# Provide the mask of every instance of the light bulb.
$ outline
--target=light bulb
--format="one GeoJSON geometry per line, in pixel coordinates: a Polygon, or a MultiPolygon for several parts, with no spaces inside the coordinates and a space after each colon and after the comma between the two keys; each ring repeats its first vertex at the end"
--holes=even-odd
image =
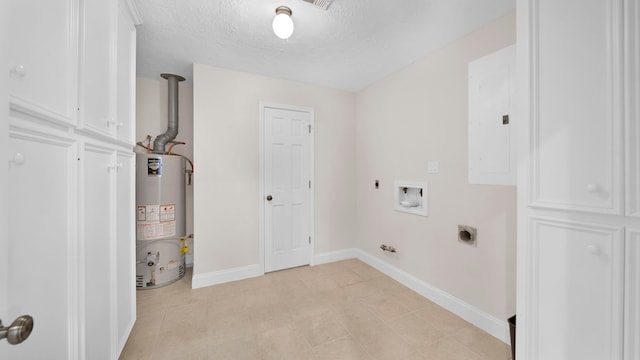
{"type": "Polygon", "coordinates": [[[278,7],[276,10],[276,15],[273,21],[272,25],[274,33],[281,39],[288,39],[292,34],[294,29],[294,25],[291,16],[291,10],[286,7],[278,7]]]}

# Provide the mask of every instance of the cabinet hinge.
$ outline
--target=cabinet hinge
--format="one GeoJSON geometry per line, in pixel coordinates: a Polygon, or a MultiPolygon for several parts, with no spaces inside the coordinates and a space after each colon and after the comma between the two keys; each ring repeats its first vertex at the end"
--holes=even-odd
{"type": "Polygon", "coordinates": [[[311,236],[309,236],[309,244],[311,244],[311,236]]]}
{"type": "Polygon", "coordinates": [[[308,130],[310,134],[311,132],[311,125],[308,125],[308,130]]]}
{"type": "Polygon", "coordinates": [[[309,179],[308,186],[309,184],[309,189],[311,189],[311,182],[309,179]]]}

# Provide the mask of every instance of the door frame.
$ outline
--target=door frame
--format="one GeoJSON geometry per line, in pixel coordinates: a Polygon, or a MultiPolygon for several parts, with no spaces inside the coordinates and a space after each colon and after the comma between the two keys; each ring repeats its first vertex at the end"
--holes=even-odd
{"type": "Polygon", "coordinates": [[[315,197],[314,154],[315,147],[314,142],[315,133],[314,112],[314,108],[260,101],[259,104],[259,196],[258,200],[259,216],[259,232],[260,254],[260,265],[261,273],[265,274],[265,213],[264,209],[265,189],[265,179],[264,175],[265,167],[264,161],[265,151],[265,131],[264,126],[265,120],[264,113],[267,108],[304,112],[309,113],[310,117],[311,132],[309,143],[309,176],[312,182],[310,192],[309,207],[311,243],[310,244],[309,265],[315,265],[315,261],[314,257],[315,251],[315,223],[314,210],[315,206],[314,201],[315,197]]]}

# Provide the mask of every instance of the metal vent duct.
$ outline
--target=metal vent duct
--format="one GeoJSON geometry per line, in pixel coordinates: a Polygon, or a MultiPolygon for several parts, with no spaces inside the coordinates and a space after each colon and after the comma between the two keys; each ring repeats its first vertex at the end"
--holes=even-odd
{"type": "Polygon", "coordinates": [[[166,154],[165,148],[166,144],[174,140],[178,133],[178,82],[186,80],[185,78],[179,75],[164,73],[160,75],[161,77],[168,80],[168,127],[165,133],[158,135],[154,141],[153,146],[153,153],[160,154],[166,154]]]}
{"type": "Polygon", "coordinates": [[[328,9],[333,0],[303,0],[303,1],[312,5],[319,8],[326,10],[328,9]]]}

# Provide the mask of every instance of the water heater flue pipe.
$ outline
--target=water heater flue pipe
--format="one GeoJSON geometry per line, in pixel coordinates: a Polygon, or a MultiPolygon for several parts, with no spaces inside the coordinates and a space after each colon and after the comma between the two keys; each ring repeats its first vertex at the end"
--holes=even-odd
{"type": "Polygon", "coordinates": [[[178,135],[178,82],[186,80],[181,76],[173,74],[163,73],[161,77],[168,80],[168,127],[166,132],[156,137],[153,143],[153,153],[160,154],[165,154],[166,152],[165,148],[167,143],[171,142],[178,135]]]}

